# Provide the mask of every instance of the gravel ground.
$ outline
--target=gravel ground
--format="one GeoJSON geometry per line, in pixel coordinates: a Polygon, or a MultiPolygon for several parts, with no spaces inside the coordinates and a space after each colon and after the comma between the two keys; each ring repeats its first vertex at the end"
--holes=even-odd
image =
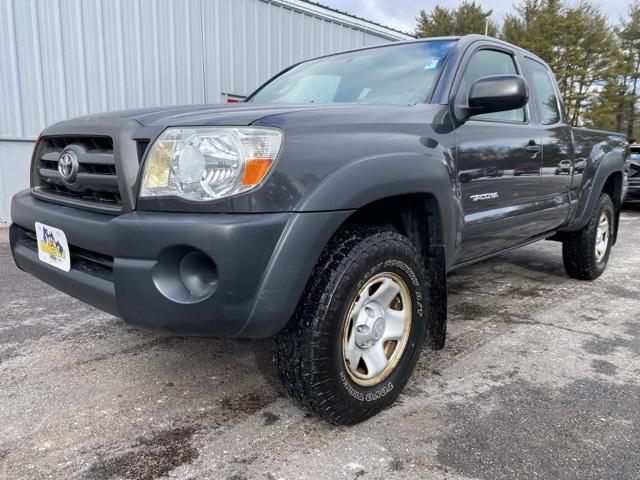
{"type": "Polygon", "coordinates": [[[450,276],[450,315],[447,347],[439,353],[425,350],[407,388],[393,407],[357,427],[333,427],[306,415],[282,393],[270,361],[270,341],[239,342],[215,338],[167,337],[136,329],[52,289],[15,268],[10,256],[6,229],[0,231],[0,478],[139,479],[169,478],[262,479],[393,479],[418,478],[451,479],[638,479],[640,459],[640,209],[623,213],[620,237],[605,275],[591,284],[572,280],[564,274],[559,243],[542,242],[455,273],[450,276]]]}

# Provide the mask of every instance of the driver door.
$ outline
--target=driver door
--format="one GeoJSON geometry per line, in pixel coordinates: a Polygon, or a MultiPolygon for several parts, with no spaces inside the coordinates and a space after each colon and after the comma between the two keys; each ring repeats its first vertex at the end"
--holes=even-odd
{"type": "MultiPolygon", "coordinates": [[[[464,223],[459,264],[523,243],[537,234],[537,202],[542,162],[542,151],[536,129],[530,125],[528,107],[514,110],[473,116],[455,130],[457,145],[457,173],[461,189],[464,223]]],[[[482,77],[505,74],[522,74],[514,52],[492,46],[477,48],[468,56],[463,68],[455,100],[466,99],[472,83],[482,77]]]]}

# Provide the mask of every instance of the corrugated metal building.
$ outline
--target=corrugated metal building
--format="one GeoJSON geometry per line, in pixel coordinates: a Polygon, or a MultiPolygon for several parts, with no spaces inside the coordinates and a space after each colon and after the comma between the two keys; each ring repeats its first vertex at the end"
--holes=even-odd
{"type": "Polygon", "coordinates": [[[0,0],[0,223],[8,221],[11,194],[28,186],[28,166],[33,142],[43,127],[56,121],[89,113],[149,106],[224,102],[229,98],[245,96],[267,79],[290,64],[320,55],[363,46],[410,38],[403,33],[304,0],[0,0]]]}

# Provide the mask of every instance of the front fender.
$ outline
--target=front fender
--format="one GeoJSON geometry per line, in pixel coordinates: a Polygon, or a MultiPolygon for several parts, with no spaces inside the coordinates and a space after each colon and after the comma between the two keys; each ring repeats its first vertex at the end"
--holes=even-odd
{"type": "Polygon", "coordinates": [[[436,146],[431,154],[408,153],[390,154],[362,158],[349,163],[333,171],[300,201],[296,209],[302,212],[348,210],[356,210],[376,201],[396,196],[411,194],[427,194],[433,196],[437,202],[442,226],[443,243],[446,248],[446,262],[448,267],[453,263],[460,240],[458,234],[462,229],[463,216],[460,206],[460,195],[455,176],[453,162],[450,155],[443,149],[436,146]]]}
{"type": "Polygon", "coordinates": [[[436,199],[443,228],[442,237],[446,260],[450,264],[454,258],[457,234],[462,217],[460,213],[456,184],[452,184],[452,164],[446,155],[437,156],[412,153],[373,156],[356,160],[337,169],[327,176],[299,202],[277,244],[263,278],[247,323],[236,335],[240,337],[262,337],[274,334],[285,325],[293,313],[316,263],[327,243],[344,222],[360,208],[379,200],[400,195],[421,193],[431,195],[436,199]]]}

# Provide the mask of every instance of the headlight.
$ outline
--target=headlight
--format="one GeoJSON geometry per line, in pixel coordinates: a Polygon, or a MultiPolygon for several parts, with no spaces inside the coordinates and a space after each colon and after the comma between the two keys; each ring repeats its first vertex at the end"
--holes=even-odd
{"type": "Polygon", "coordinates": [[[205,201],[223,198],[245,192],[259,185],[265,178],[274,165],[282,144],[283,133],[278,129],[259,127],[187,127],[183,128],[167,128],[153,144],[146,158],[140,193],[140,197],[175,196],[194,201],[205,201]]]}

